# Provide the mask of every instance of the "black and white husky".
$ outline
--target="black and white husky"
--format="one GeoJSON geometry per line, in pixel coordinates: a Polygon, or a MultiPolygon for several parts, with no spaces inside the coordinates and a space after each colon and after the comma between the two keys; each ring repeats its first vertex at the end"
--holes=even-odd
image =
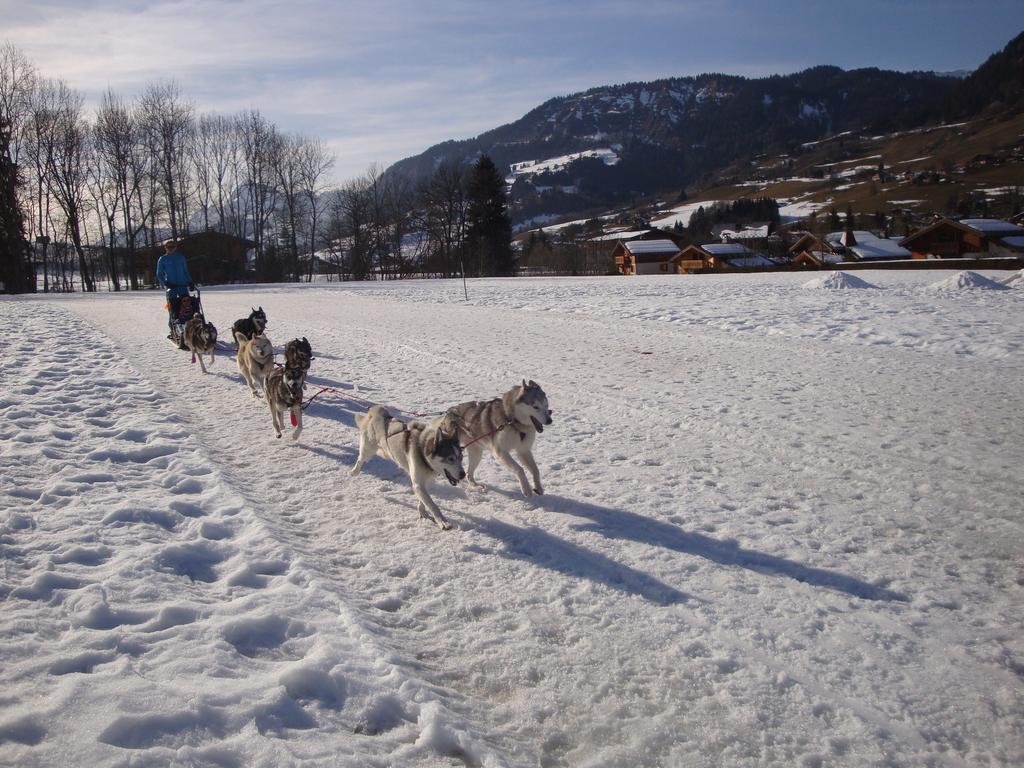
{"type": "Polygon", "coordinates": [[[251,340],[255,336],[262,335],[267,326],[267,317],[261,305],[259,308],[253,308],[247,318],[236,320],[232,326],[232,338],[238,339],[239,334],[247,340],[251,340]]]}
{"type": "Polygon", "coordinates": [[[350,475],[358,475],[365,462],[375,454],[392,461],[408,473],[418,502],[420,516],[428,516],[444,531],[452,527],[427,492],[427,486],[439,475],[443,475],[453,487],[466,476],[463,466],[463,452],[449,419],[442,415],[427,425],[420,422],[404,422],[393,417],[384,407],[374,405],[367,413],[355,416],[359,431],[359,455],[350,475]]]}
{"type": "Polygon", "coordinates": [[[287,343],[284,350],[286,367],[297,368],[301,368],[304,372],[308,372],[312,359],[313,359],[311,346],[306,337],[293,339],[287,343]]]}
{"type": "Polygon", "coordinates": [[[524,496],[543,493],[539,470],[532,454],[532,448],[537,435],[552,421],[546,393],[536,382],[523,380],[522,384],[515,386],[501,396],[488,401],[473,401],[460,404],[449,409],[446,414],[450,416],[457,427],[458,435],[468,455],[467,476],[471,487],[483,489],[482,485],[475,480],[474,473],[482,457],[484,448],[489,448],[495,457],[517,476],[524,496]],[[523,469],[510,454],[513,450],[532,473],[533,484],[532,489],[523,469]]]}

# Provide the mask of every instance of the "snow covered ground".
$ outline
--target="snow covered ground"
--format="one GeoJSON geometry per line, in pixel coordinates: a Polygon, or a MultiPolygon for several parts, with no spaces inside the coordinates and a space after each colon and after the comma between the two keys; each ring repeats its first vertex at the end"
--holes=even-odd
{"type": "Polygon", "coordinates": [[[761,766],[1010,766],[1024,763],[1024,546],[1019,472],[1024,456],[1024,290],[932,289],[948,272],[856,272],[872,290],[829,290],[800,274],[472,281],[466,303],[459,282],[207,288],[204,307],[223,334],[255,304],[265,308],[276,345],[305,334],[315,349],[310,392],[333,387],[309,407],[300,441],[275,440],[266,406],[251,399],[231,359],[221,357],[206,377],[167,341],[159,294],[3,298],[0,389],[0,764],[12,766],[761,766]],[[536,441],[546,495],[525,501],[512,475],[487,456],[477,476],[491,487],[482,493],[436,485],[434,495],[456,529],[445,534],[417,516],[407,478],[381,458],[349,478],[357,443],[353,419],[367,399],[419,413],[498,394],[525,376],[546,387],[555,421],[536,441]]]}

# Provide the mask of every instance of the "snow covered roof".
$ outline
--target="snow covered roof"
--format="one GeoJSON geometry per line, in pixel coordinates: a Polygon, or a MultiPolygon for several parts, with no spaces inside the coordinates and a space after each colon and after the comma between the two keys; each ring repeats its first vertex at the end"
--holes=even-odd
{"type": "Polygon", "coordinates": [[[659,253],[674,254],[679,252],[680,248],[673,241],[665,239],[659,239],[655,240],[637,240],[625,242],[622,244],[631,254],[650,254],[659,253]]]}
{"type": "Polygon", "coordinates": [[[593,237],[591,241],[627,240],[645,235],[649,230],[617,231],[593,237]]]}
{"type": "Polygon", "coordinates": [[[996,232],[1010,234],[1019,234],[1024,235],[1024,228],[1003,220],[976,218],[978,219],[961,219],[959,223],[977,231],[988,234],[996,232]]]}
{"type": "MultiPolygon", "coordinates": [[[[872,232],[864,230],[853,230],[853,234],[858,244],[867,241],[877,240],[880,238],[872,232]]],[[[835,244],[842,244],[843,237],[846,235],[846,230],[835,232],[830,233],[826,236],[826,240],[830,243],[835,244]]]]}
{"type": "Polygon", "coordinates": [[[837,264],[843,262],[844,260],[843,256],[830,251],[813,251],[812,254],[817,258],[824,263],[837,264]]]}
{"type": "Polygon", "coordinates": [[[766,266],[776,266],[775,262],[760,254],[749,254],[740,256],[726,257],[725,260],[730,266],[739,267],[766,266]]]}
{"type": "Polygon", "coordinates": [[[910,258],[912,255],[910,251],[902,247],[898,243],[888,239],[877,238],[866,241],[858,241],[858,245],[848,248],[861,259],[867,260],[874,259],[897,259],[910,258]]]}
{"type": "Polygon", "coordinates": [[[737,239],[753,239],[764,238],[768,236],[769,224],[755,227],[750,227],[740,230],[723,229],[719,234],[722,238],[737,239]]]}
{"type": "Polygon", "coordinates": [[[734,255],[747,255],[752,253],[745,245],[738,243],[713,243],[699,246],[701,249],[712,255],[719,255],[723,256],[734,255]]]}

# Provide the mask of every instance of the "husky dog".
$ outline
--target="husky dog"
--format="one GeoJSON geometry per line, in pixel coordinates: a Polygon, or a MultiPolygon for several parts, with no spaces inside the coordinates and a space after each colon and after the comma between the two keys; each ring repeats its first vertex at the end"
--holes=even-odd
{"type": "Polygon", "coordinates": [[[273,347],[269,339],[264,334],[256,335],[251,339],[247,339],[240,333],[236,333],[235,338],[238,345],[237,362],[239,370],[245,378],[250,388],[253,397],[257,398],[261,396],[256,383],[264,386],[267,377],[274,368],[274,356],[273,347]]]}
{"type": "Polygon", "coordinates": [[[295,428],[292,433],[292,439],[297,440],[302,430],[302,402],[305,383],[305,371],[299,368],[286,365],[282,368],[275,368],[266,379],[265,386],[266,397],[277,437],[280,438],[284,427],[283,412],[290,412],[295,428]]]}
{"type": "Polygon", "coordinates": [[[284,352],[285,356],[285,366],[291,368],[301,368],[304,372],[308,372],[312,359],[312,352],[311,347],[305,336],[301,339],[296,338],[290,341],[286,344],[284,352]]]}
{"type": "Polygon", "coordinates": [[[452,421],[444,415],[427,424],[416,422],[403,422],[393,417],[384,407],[374,405],[365,415],[357,415],[356,420],[359,430],[359,455],[350,475],[357,475],[365,462],[375,454],[392,461],[408,473],[418,502],[420,516],[428,516],[444,531],[452,527],[425,489],[436,475],[442,474],[453,487],[466,476],[462,463],[463,456],[452,421]]]}
{"type": "Polygon", "coordinates": [[[232,327],[232,336],[237,340],[240,333],[247,341],[263,333],[267,326],[267,316],[261,306],[257,309],[253,308],[250,314],[247,318],[236,320],[232,327]]]}
{"type": "Polygon", "coordinates": [[[214,360],[217,337],[217,331],[214,325],[205,321],[204,317],[197,312],[184,326],[183,339],[186,348],[193,352],[193,363],[198,358],[203,374],[208,373],[203,360],[203,354],[210,354],[210,364],[212,365],[214,360]]]}
{"type": "Polygon", "coordinates": [[[468,454],[467,476],[471,486],[480,489],[484,487],[474,479],[474,474],[486,447],[490,448],[494,456],[514,473],[518,479],[524,496],[543,493],[539,470],[532,454],[532,448],[537,434],[543,431],[544,426],[553,424],[546,394],[536,382],[523,380],[522,385],[517,385],[500,397],[487,401],[472,401],[452,407],[446,413],[457,425],[458,435],[468,454]],[[511,457],[511,450],[516,453],[532,474],[534,487],[529,486],[524,469],[511,457]]]}

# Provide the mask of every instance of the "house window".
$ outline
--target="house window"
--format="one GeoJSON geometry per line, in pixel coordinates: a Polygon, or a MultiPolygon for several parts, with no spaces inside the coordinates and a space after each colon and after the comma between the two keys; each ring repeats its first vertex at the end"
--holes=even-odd
{"type": "Polygon", "coordinates": [[[668,270],[668,264],[663,262],[660,266],[660,271],[665,272],[669,271],[668,270]]]}

